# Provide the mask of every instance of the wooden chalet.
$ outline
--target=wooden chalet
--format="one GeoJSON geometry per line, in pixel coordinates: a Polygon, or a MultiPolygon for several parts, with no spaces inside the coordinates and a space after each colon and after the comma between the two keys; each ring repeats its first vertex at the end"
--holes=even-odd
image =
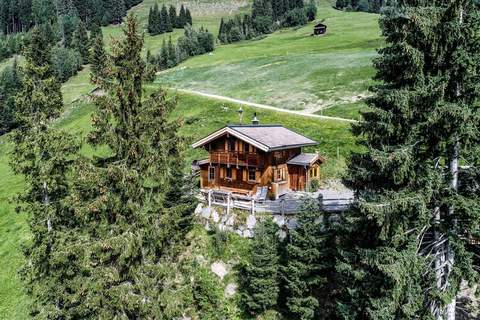
{"type": "Polygon", "coordinates": [[[313,35],[321,35],[325,34],[327,30],[327,26],[326,25],[322,23],[318,23],[318,24],[314,26],[314,31],[313,35]]]}
{"type": "Polygon", "coordinates": [[[253,125],[229,125],[218,130],[193,144],[192,148],[203,148],[209,152],[209,158],[194,162],[200,171],[200,184],[202,189],[209,189],[220,190],[253,196],[264,193],[275,199],[290,191],[305,191],[311,180],[319,178],[320,174],[320,166],[325,160],[317,154],[309,153],[302,153],[302,147],[315,146],[316,142],[304,136],[294,132],[280,125],[260,125],[257,120],[253,125]]]}

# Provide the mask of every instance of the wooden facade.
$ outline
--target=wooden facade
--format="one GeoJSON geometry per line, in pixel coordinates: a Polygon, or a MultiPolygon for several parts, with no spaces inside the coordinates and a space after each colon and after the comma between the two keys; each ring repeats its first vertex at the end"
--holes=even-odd
{"type": "Polygon", "coordinates": [[[276,198],[290,191],[305,191],[310,179],[318,177],[319,173],[319,167],[323,160],[319,157],[309,156],[315,161],[307,164],[288,164],[290,160],[302,155],[302,147],[296,144],[292,145],[287,144],[274,150],[269,150],[255,140],[249,141],[248,137],[237,137],[233,131],[218,135],[212,134],[213,138],[205,140],[200,146],[208,152],[208,158],[197,162],[200,169],[200,185],[202,189],[217,189],[254,196],[260,187],[268,187],[269,198],[276,198]],[[316,176],[312,175],[311,168],[316,168],[316,176]]]}

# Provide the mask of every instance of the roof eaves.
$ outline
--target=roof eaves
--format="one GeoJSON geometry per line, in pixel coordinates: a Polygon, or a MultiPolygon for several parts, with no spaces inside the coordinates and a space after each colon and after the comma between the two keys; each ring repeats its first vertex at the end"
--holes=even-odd
{"type": "Polygon", "coordinates": [[[226,133],[232,134],[238,138],[247,142],[253,145],[263,151],[267,152],[269,151],[269,147],[258,141],[240,132],[229,126],[226,126],[216,131],[192,144],[192,148],[198,148],[219,137],[226,133]]]}
{"type": "Polygon", "coordinates": [[[304,143],[298,144],[284,145],[271,148],[269,148],[269,151],[276,151],[285,149],[289,149],[299,147],[311,146],[318,145],[318,143],[316,142],[312,142],[310,143],[304,143]]]}

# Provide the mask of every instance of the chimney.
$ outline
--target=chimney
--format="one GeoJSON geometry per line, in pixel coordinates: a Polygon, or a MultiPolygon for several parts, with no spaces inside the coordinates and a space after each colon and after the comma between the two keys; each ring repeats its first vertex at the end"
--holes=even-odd
{"type": "Polygon", "coordinates": [[[254,125],[258,125],[259,123],[259,119],[258,121],[257,115],[258,114],[254,113],[254,118],[252,120],[252,124],[254,125]]]}

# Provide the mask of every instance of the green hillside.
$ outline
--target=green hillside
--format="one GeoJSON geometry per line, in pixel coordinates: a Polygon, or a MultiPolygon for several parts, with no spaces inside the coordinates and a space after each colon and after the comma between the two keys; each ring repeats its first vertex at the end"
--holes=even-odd
{"type": "MultiPolygon", "coordinates": [[[[261,40],[244,42],[217,47],[213,54],[192,58],[172,70],[159,74],[154,84],[148,86],[148,91],[157,89],[163,85],[176,88],[184,88],[217,94],[285,108],[345,117],[357,118],[359,109],[364,108],[361,98],[365,93],[372,74],[371,61],[380,42],[376,15],[361,13],[345,13],[331,9],[326,2],[319,9],[319,20],[324,19],[329,28],[328,35],[321,37],[311,37],[312,24],[300,29],[279,31],[261,40]]],[[[0,319],[27,319],[27,301],[18,273],[22,261],[21,246],[29,237],[24,215],[15,213],[14,204],[9,200],[23,188],[22,179],[13,175],[8,165],[8,151],[10,147],[7,136],[2,136],[0,141],[0,244],[0,319]]],[[[246,120],[256,111],[262,123],[280,123],[321,142],[316,149],[326,157],[327,163],[323,169],[324,177],[338,177],[342,172],[347,154],[355,147],[348,123],[329,120],[322,120],[244,107],[246,120]]],[[[181,132],[193,140],[203,136],[229,122],[236,122],[238,105],[182,94],[175,115],[185,118],[185,126],[181,132]]],[[[93,88],[89,83],[89,68],[87,67],[62,86],[66,110],[57,125],[84,137],[90,128],[90,115],[94,106],[81,100],[93,88]]],[[[204,25],[216,34],[220,18],[243,11],[248,3],[241,1],[222,2],[196,1],[188,5],[192,12],[195,26],[204,25]]],[[[151,37],[146,35],[146,46],[154,52],[159,48],[166,35],[151,37]]],[[[132,10],[145,22],[152,0],[147,0],[132,10]]],[[[120,26],[104,27],[104,33],[107,37],[120,35],[120,26]]],[[[189,150],[188,161],[205,156],[199,151],[189,150]]],[[[171,36],[175,38],[183,33],[177,29],[171,36]]],[[[83,149],[84,154],[91,154],[92,150],[83,149]]],[[[0,64],[0,68],[11,61],[0,64]]]]}
{"type": "Polygon", "coordinates": [[[211,54],[195,57],[173,69],[163,72],[157,80],[158,83],[260,103],[288,109],[301,110],[307,112],[351,118],[358,118],[358,110],[364,107],[362,100],[367,94],[367,90],[373,73],[372,60],[376,55],[376,50],[381,44],[378,26],[377,15],[365,13],[337,11],[323,1],[318,10],[318,21],[322,20],[329,27],[326,36],[316,37],[311,36],[314,23],[298,29],[290,29],[278,31],[262,40],[254,41],[245,41],[235,44],[220,46],[211,54]]]}

